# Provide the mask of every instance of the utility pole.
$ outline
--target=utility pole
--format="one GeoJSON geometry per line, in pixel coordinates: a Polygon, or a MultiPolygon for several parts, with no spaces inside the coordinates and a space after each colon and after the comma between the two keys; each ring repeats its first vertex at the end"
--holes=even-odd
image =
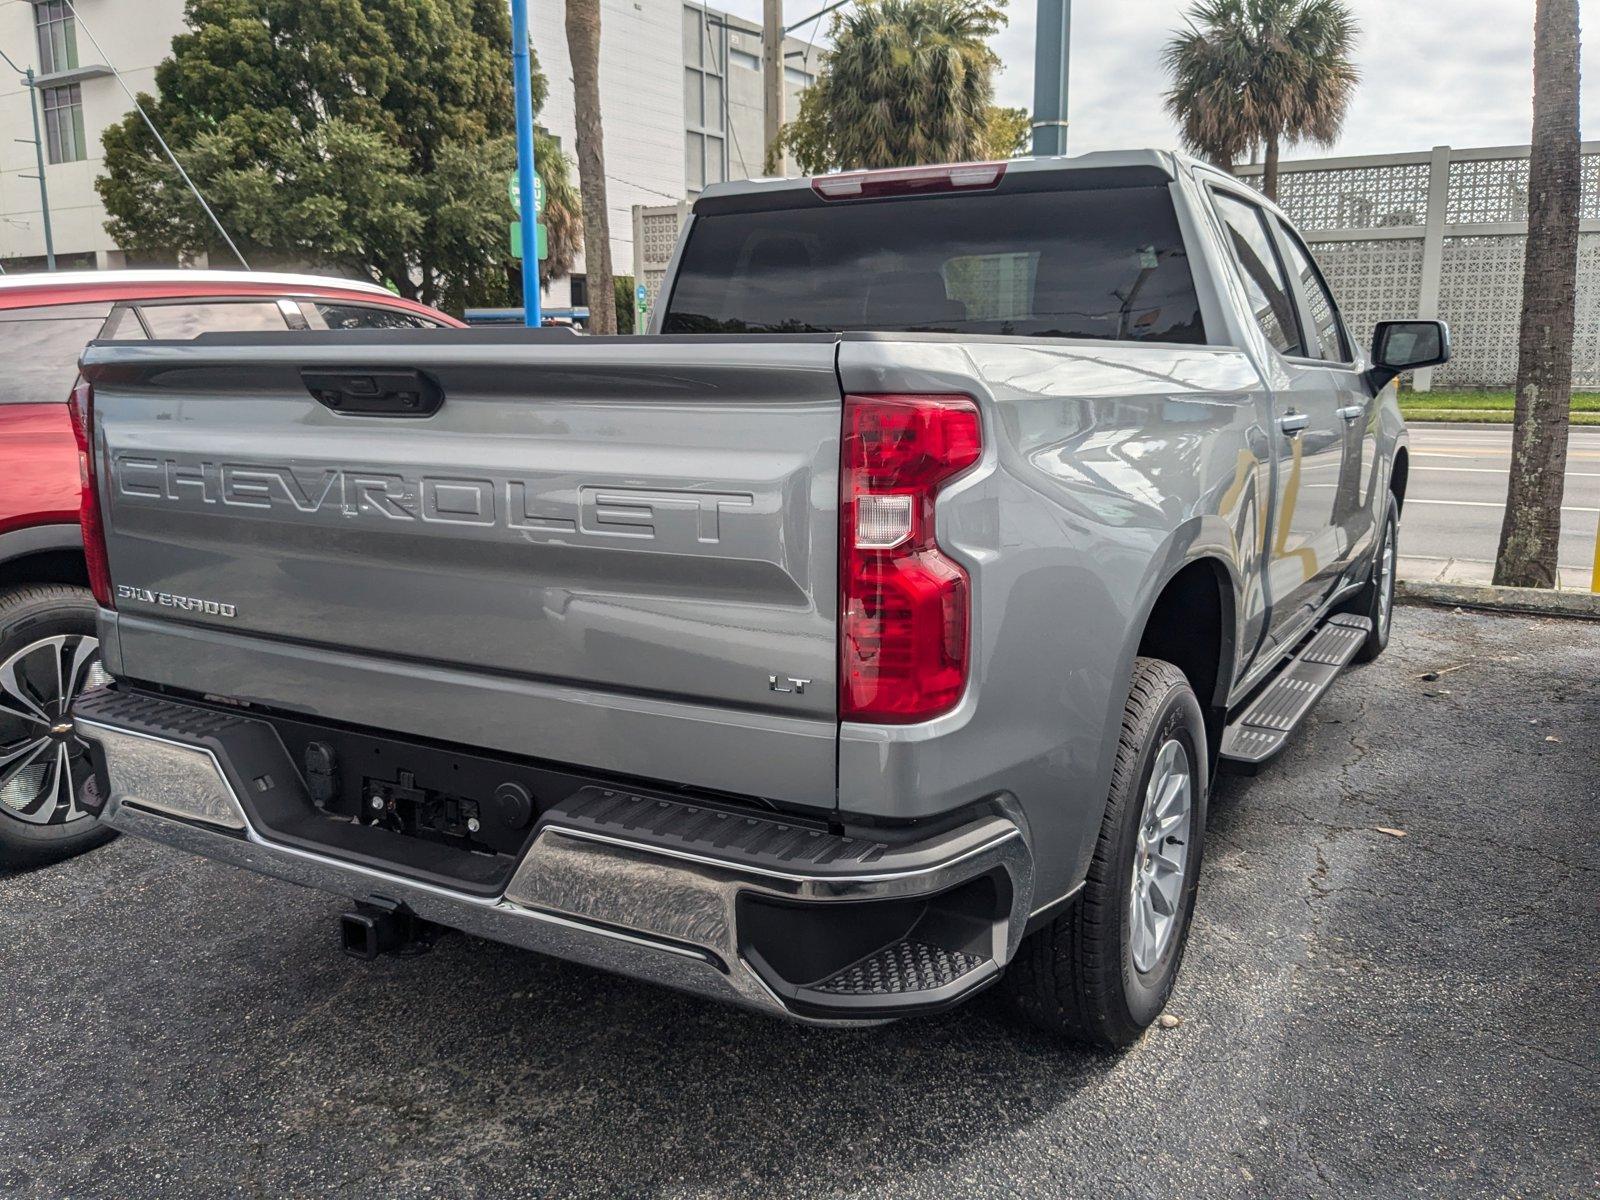
{"type": "MultiPolygon", "coordinates": [[[[41,201],[43,228],[48,271],[54,272],[56,267],[51,219],[45,170],[45,164],[37,104],[36,76],[31,66],[25,70],[21,69],[1,50],[0,57],[14,70],[23,76],[27,88],[34,135],[32,140],[36,156],[37,172],[41,201]]],[[[20,143],[26,143],[28,139],[14,139],[20,143]]]]}
{"type": "Polygon", "coordinates": [[[24,71],[34,132],[33,142],[36,154],[37,176],[41,200],[42,219],[48,271],[55,272],[56,264],[44,158],[37,103],[37,90],[35,86],[35,73],[31,67],[24,71]]]}
{"type": "Polygon", "coordinates": [[[1036,38],[1032,138],[1032,154],[1036,156],[1062,155],[1066,154],[1068,98],[1068,63],[1070,36],[1071,0],[1037,0],[1036,38]]]}
{"type": "Polygon", "coordinates": [[[524,322],[527,327],[538,328],[542,322],[537,231],[538,215],[535,200],[535,171],[528,6],[528,0],[512,0],[512,22],[514,81],[522,246],[522,279],[524,322]]]}
{"type": "Polygon", "coordinates": [[[771,156],[784,121],[785,80],[784,75],[785,59],[783,46],[784,38],[782,0],[763,0],[763,39],[762,43],[764,136],[763,141],[763,170],[766,159],[771,156]]]}

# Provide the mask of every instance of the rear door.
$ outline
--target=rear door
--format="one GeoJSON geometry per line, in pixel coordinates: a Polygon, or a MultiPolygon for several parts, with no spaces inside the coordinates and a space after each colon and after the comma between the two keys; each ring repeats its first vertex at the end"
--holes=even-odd
{"type": "Polygon", "coordinates": [[[613,342],[443,330],[285,335],[92,350],[87,367],[109,470],[108,552],[119,599],[124,675],[372,726],[619,772],[831,807],[834,794],[839,397],[833,338],[619,339],[613,342]],[[428,381],[443,398],[432,416],[360,413],[372,391],[394,377],[428,381]]]}
{"type": "Polygon", "coordinates": [[[1284,646],[1298,640],[1335,584],[1349,549],[1335,515],[1343,468],[1346,427],[1338,391],[1323,363],[1312,356],[1300,317],[1300,305],[1266,211],[1236,193],[1212,187],[1213,202],[1224,229],[1235,266],[1272,356],[1268,381],[1274,390],[1274,429],[1270,431],[1276,459],[1276,499],[1274,524],[1268,539],[1268,585],[1273,605],[1268,634],[1274,644],[1284,646]]]}

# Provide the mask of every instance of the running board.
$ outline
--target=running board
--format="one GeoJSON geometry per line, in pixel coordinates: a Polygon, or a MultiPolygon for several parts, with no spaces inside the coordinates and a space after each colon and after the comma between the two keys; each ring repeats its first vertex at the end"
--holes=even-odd
{"type": "Polygon", "coordinates": [[[1371,620],[1361,616],[1340,613],[1328,621],[1225,729],[1220,747],[1221,767],[1233,774],[1251,774],[1283,750],[1300,722],[1359,650],[1371,630],[1371,620]]]}

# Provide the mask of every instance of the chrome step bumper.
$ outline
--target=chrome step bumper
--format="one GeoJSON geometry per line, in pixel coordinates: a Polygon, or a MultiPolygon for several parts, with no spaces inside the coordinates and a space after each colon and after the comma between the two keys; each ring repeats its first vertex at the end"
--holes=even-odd
{"type": "MultiPolygon", "coordinates": [[[[1032,859],[1019,826],[998,810],[936,837],[912,843],[875,842],[787,824],[777,818],[617,790],[586,788],[543,811],[527,850],[499,895],[476,895],[277,840],[254,823],[236,788],[266,779],[253,760],[249,775],[229,767],[224,733],[249,724],[258,749],[265,723],[144,695],[119,704],[91,693],[73,714],[78,733],[94,748],[105,822],[122,832],[353,900],[403,905],[425,920],[531,950],[790,1018],[824,1024],[872,1022],[952,1004],[996,978],[1017,948],[1032,898],[1032,859]],[[825,968],[792,948],[808,939],[789,927],[798,922],[826,944],[834,927],[846,946],[865,924],[864,913],[892,932],[825,968]]],[[[278,770],[295,774],[286,753],[278,770]]]]}

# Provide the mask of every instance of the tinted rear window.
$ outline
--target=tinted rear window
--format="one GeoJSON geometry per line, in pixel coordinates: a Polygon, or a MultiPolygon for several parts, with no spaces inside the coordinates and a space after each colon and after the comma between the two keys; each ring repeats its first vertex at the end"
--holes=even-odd
{"type": "Polygon", "coordinates": [[[0,403],[65,403],[75,383],[77,363],[88,343],[99,334],[110,308],[109,304],[0,311],[0,403]]]}
{"type": "Polygon", "coordinates": [[[915,331],[1204,343],[1205,337],[1193,281],[1169,196],[1165,188],[1126,188],[1088,191],[980,194],[709,215],[695,219],[662,327],[666,333],[788,333],[858,331],[915,331]]]}

